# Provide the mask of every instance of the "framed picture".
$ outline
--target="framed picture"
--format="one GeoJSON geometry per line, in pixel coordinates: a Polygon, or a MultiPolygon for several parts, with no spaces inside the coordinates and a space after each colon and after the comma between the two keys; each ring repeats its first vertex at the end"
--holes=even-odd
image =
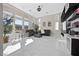
{"type": "Polygon", "coordinates": [[[51,22],[48,22],[48,26],[51,26],[51,22]]]}

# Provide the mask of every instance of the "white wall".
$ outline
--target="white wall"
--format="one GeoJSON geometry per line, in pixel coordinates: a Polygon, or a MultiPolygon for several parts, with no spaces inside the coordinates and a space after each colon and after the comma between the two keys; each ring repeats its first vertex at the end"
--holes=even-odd
{"type": "Polygon", "coordinates": [[[39,18],[40,20],[40,24],[39,22],[37,23],[41,25],[40,26],[44,29],[49,29],[53,32],[51,33],[56,33],[60,32],[60,17],[61,13],[57,13],[59,14],[55,14],[46,16],[39,18]],[[55,26],[56,22],[59,22],[59,30],[56,30],[55,28],[56,24],[55,26]],[[51,22],[51,26],[48,26],[48,22],[50,21],[51,22]],[[46,22],[46,26],[43,26],[43,22],[46,22]]]}

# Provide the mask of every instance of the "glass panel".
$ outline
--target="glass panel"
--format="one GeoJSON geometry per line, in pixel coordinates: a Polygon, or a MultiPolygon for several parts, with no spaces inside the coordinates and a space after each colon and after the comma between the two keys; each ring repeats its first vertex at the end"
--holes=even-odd
{"type": "Polygon", "coordinates": [[[22,25],[23,21],[21,19],[17,18],[15,20],[15,24],[16,32],[21,32],[22,30],[22,25]]]}
{"type": "Polygon", "coordinates": [[[59,23],[57,21],[55,24],[55,30],[59,30],[59,23]]]}
{"type": "Polygon", "coordinates": [[[18,17],[15,21],[15,24],[20,25],[22,25],[22,19],[21,21],[18,17]]]}
{"type": "Polygon", "coordinates": [[[29,24],[29,22],[28,21],[24,21],[24,25],[28,26],[29,24]]]}

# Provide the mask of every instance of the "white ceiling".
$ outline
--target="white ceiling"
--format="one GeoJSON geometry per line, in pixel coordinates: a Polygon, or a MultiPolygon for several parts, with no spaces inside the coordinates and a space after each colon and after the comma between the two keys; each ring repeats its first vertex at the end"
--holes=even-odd
{"type": "Polygon", "coordinates": [[[42,17],[48,15],[54,14],[62,12],[63,8],[65,4],[63,3],[9,3],[12,5],[20,9],[33,16],[37,18],[42,17]],[[42,9],[41,10],[40,12],[37,11],[37,7],[40,5],[42,9]]]}

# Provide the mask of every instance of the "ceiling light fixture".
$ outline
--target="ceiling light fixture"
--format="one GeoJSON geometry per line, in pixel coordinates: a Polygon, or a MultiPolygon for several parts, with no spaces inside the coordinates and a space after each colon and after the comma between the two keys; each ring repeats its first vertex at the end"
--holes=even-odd
{"type": "Polygon", "coordinates": [[[37,11],[40,12],[41,11],[41,7],[39,6],[38,5],[37,11]]]}

